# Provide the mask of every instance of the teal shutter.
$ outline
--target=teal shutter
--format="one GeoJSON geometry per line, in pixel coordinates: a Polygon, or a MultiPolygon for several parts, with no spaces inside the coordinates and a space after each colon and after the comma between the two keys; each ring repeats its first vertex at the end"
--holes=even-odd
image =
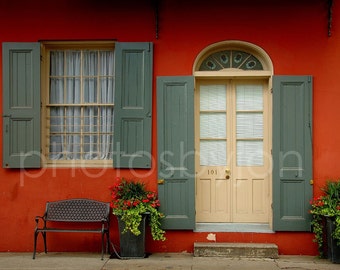
{"type": "Polygon", "coordinates": [[[194,152],[194,84],[193,77],[182,76],[184,77],[157,77],[157,104],[158,158],[158,191],[161,204],[161,210],[165,215],[162,224],[164,229],[195,229],[195,193],[194,152]]]}
{"type": "Polygon", "coordinates": [[[312,187],[310,181],[312,178],[312,80],[311,76],[274,76],[273,81],[273,189],[273,209],[274,219],[273,226],[275,231],[310,231],[311,227],[310,225],[311,217],[309,213],[309,202],[312,197],[312,187]]]}
{"type": "Polygon", "coordinates": [[[3,60],[3,167],[8,168],[40,168],[40,43],[2,43],[3,50],[2,54],[3,60]]]}
{"type": "Polygon", "coordinates": [[[153,48],[152,43],[116,43],[115,52],[115,105],[114,110],[115,114],[114,121],[114,166],[118,168],[151,168],[151,116],[152,110],[151,106],[152,94],[152,62],[153,48]]]}

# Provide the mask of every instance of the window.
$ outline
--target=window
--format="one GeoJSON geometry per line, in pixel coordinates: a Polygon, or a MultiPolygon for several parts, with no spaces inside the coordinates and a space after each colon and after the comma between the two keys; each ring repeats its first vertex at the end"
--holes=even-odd
{"type": "Polygon", "coordinates": [[[24,43],[6,42],[2,44],[3,74],[3,140],[3,168],[39,168],[43,166],[113,166],[117,168],[151,168],[152,156],[151,152],[152,80],[153,44],[148,42],[119,42],[106,41],[102,42],[64,42],[24,43]]]}
{"type": "Polygon", "coordinates": [[[82,163],[113,160],[113,146],[112,142],[113,136],[114,95],[114,55],[113,46],[96,48],[86,47],[63,48],[62,45],[50,49],[47,44],[45,53],[46,61],[44,73],[47,74],[48,80],[46,86],[46,91],[43,91],[43,103],[45,114],[43,118],[46,123],[43,138],[44,151],[47,163],[52,164],[64,163],[71,160],[82,163]]]}

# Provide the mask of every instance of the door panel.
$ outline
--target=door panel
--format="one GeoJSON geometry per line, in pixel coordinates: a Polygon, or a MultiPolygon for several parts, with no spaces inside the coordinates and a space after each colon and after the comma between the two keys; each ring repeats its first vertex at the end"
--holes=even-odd
{"type": "Polygon", "coordinates": [[[196,218],[197,222],[230,222],[230,208],[231,204],[228,194],[230,194],[230,180],[226,179],[225,171],[224,167],[216,166],[205,166],[200,168],[201,169],[199,174],[196,179],[197,183],[197,198],[200,198],[197,200],[196,213],[196,218]]]}
{"type": "Polygon", "coordinates": [[[196,120],[196,148],[200,154],[196,161],[196,183],[197,187],[196,198],[196,214],[197,222],[269,222],[270,195],[269,182],[270,177],[269,122],[268,114],[269,106],[269,93],[266,81],[258,80],[245,80],[205,81],[198,81],[198,90],[196,94],[196,120]]]}

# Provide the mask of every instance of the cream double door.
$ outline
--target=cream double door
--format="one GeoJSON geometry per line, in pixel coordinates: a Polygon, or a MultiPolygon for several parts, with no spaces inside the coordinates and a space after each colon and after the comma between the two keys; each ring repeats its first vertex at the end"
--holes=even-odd
{"type": "Polygon", "coordinates": [[[214,222],[225,223],[229,222],[268,223],[271,199],[270,186],[271,162],[270,144],[269,93],[267,80],[199,80],[197,84],[195,100],[195,129],[196,167],[196,222],[214,222]]]}

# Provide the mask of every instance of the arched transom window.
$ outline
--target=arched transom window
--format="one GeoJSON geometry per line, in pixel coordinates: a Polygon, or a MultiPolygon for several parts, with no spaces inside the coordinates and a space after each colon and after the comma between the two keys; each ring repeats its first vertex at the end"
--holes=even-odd
{"type": "Polygon", "coordinates": [[[229,68],[245,70],[263,70],[263,67],[260,61],[253,55],[249,53],[244,51],[234,50],[225,50],[223,51],[219,51],[211,54],[206,57],[202,62],[199,68],[199,71],[216,71],[229,68]]]}
{"type": "Polygon", "coordinates": [[[234,77],[237,71],[237,76],[249,76],[254,77],[258,76],[270,78],[273,74],[273,65],[271,59],[265,51],[257,45],[242,41],[232,40],[229,41],[224,41],[212,44],[203,49],[196,57],[193,67],[193,73],[196,78],[203,77],[209,77],[213,76],[217,77],[224,76],[230,76],[234,77]]]}

